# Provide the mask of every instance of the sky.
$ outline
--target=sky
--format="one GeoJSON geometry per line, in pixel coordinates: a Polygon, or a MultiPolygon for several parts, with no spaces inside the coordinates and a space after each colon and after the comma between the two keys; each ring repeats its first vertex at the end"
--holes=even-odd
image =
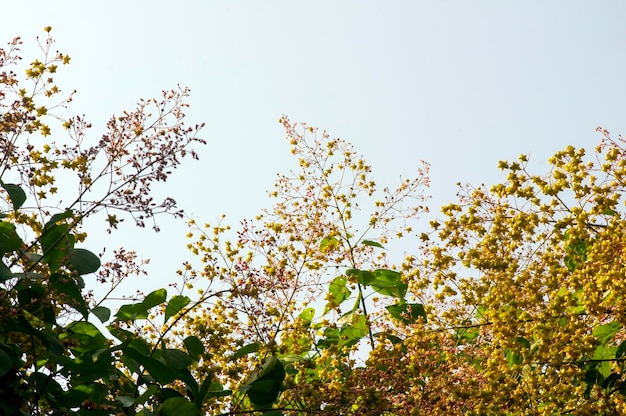
{"type": "MultiPolygon", "coordinates": [[[[366,1],[276,1],[241,0],[219,1],[110,1],[102,2],[34,0],[4,4],[0,43],[19,35],[24,39],[23,53],[26,63],[37,57],[33,47],[44,26],[52,26],[57,48],[73,58],[57,78],[62,88],[79,90],[68,113],[86,115],[94,124],[91,134],[95,142],[110,115],[132,108],[139,98],[159,97],[160,91],[182,85],[192,89],[187,119],[190,124],[206,122],[202,135],[209,143],[199,150],[201,161],[186,163],[160,192],[173,198],[200,222],[212,222],[224,212],[233,225],[271,205],[265,191],[270,190],[277,174],[294,166],[279,118],[285,113],[293,121],[303,121],[349,141],[372,165],[376,182],[393,187],[400,177],[414,176],[420,159],[431,163],[431,210],[455,200],[456,183],[491,184],[503,179],[496,162],[528,153],[537,172],[546,172],[548,156],[568,145],[592,149],[600,139],[596,126],[607,128],[615,137],[626,131],[625,111],[626,3],[619,1],[366,1]]],[[[161,234],[129,229],[107,238],[102,245],[121,243],[152,259],[150,280],[159,287],[171,280],[185,257],[185,226],[164,219],[161,234]]]]}

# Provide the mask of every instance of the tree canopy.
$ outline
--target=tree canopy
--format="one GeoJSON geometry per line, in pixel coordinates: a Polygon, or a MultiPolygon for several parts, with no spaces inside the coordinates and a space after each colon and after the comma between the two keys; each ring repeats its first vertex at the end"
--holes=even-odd
{"type": "Polygon", "coordinates": [[[190,127],[183,122],[188,89],[165,91],[159,99],[141,99],[135,108],[110,118],[101,137],[94,141],[85,116],[65,117],[73,95],[64,95],[53,79],[60,66],[70,63],[69,55],[53,51],[49,27],[39,43],[42,55],[20,72],[19,37],[0,50],[0,388],[0,413],[10,415],[335,415],[506,414],[511,415],[626,414],[624,374],[626,305],[623,193],[626,180],[626,151],[624,141],[599,128],[600,144],[591,150],[568,147],[549,158],[549,172],[534,174],[527,156],[497,165],[505,174],[502,183],[486,186],[459,185],[459,200],[430,215],[428,207],[429,165],[417,160],[416,175],[390,187],[379,187],[369,164],[348,142],[309,125],[279,118],[296,163],[292,171],[279,176],[269,196],[272,203],[256,217],[229,225],[227,217],[205,224],[184,214],[171,197],[155,202],[154,185],[166,181],[187,157],[196,158],[202,124],[190,127]],[[128,224],[159,229],[157,216],[165,213],[186,219],[189,259],[172,259],[173,268],[182,265],[171,285],[115,303],[111,298],[122,281],[142,282],[143,264],[131,247],[110,248],[110,259],[89,251],[89,232],[98,219],[109,234],[128,224]]]}

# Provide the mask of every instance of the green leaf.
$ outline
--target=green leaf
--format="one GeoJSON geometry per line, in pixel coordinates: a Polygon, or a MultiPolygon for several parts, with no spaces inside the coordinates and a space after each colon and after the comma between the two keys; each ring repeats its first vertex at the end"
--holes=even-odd
{"type": "Polygon", "coordinates": [[[11,358],[4,350],[0,349],[0,377],[3,376],[8,373],[11,368],[13,367],[13,363],[11,358]]]}
{"type": "Polygon", "coordinates": [[[270,408],[277,399],[280,393],[282,387],[282,383],[286,374],[283,366],[279,359],[274,356],[270,356],[265,361],[260,369],[256,370],[251,374],[246,383],[240,387],[240,392],[245,392],[253,405],[254,409],[265,409],[270,408]]]}
{"type": "Polygon", "coordinates": [[[339,319],[349,319],[351,323],[341,327],[339,338],[339,347],[351,346],[356,344],[369,333],[366,317],[362,314],[350,312],[339,319]]]}
{"type": "Polygon", "coordinates": [[[3,261],[0,261],[0,283],[2,283],[13,278],[14,278],[14,276],[9,267],[5,265],[3,261]]]}
{"type": "Polygon", "coordinates": [[[612,209],[608,208],[607,208],[602,211],[602,214],[610,216],[614,216],[618,214],[618,212],[612,209]]]}
{"type": "Polygon", "coordinates": [[[12,252],[17,250],[21,248],[24,243],[19,236],[16,231],[16,227],[12,224],[7,222],[0,222],[0,254],[12,252]]]}
{"type": "Polygon", "coordinates": [[[44,230],[48,229],[57,224],[57,222],[61,221],[61,220],[69,218],[73,216],[73,211],[71,210],[67,210],[62,213],[59,213],[52,216],[44,226],[44,230]]]}
{"type": "Polygon", "coordinates": [[[163,385],[171,383],[177,378],[175,372],[164,364],[157,360],[141,353],[130,346],[122,349],[122,351],[125,357],[135,360],[140,365],[158,382],[163,385]]]}
{"type": "Polygon", "coordinates": [[[354,269],[348,269],[346,272],[346,276],[355,276],[358,283],[365,286],[369,286],[370,282],[375,279],[374,278],[374,274],[372,272],[364,270],[354,269]]]}
{"type": "Polygon", "coordinates": [[[368,284],[377,292],[386,296],[392,296],[403,300],[408,288],[408,285],[402,281],[401,273],[392,270],[384,269],[378,269],[373,272],[374,278],[368,284]]]}
{"type": "Polygon", "coordinates": [[[73,351],[81,353],[108,348],[108,343],[107,339],[95,325],[89,322],[83,321],[79,321],[69,325],[67,329],[71,333],[72,339],[79,341],[72,348],[73,351]]]}
{"type": "Polygon", "coordinates": [[[149,399],[156,394],[159,389],[158,385],[155,384],[151,384],[141,395],[134,400],[134,404],[136,405],[143,404],[149,399]]]}
{"type": "Polygon", "coordinates": [[[605,380],[602,384],[601,388],[608,389],[610,388],[620,379],[620,375],[616,373],[611,373],[605,380]]]}
{"type": "Polygon", "coordinates": [[[406,324],[410,324],[416,322],[421,316],[426,322],[426,314],[424,308],[422,304],[394,304],[386,307],[392,317],[406,324]]]}
{"type": "Polygon", "coordinates": [[[220,383],[216,382],[212,382],[212,375],[209,375],[203,382],[198,395],[196,399],[196,404],[201,406],[205,401],[212,398],[223,397],[228,396],[232,394],[232,390],[228,389],[224,389],[220,383]]]}
{"type": "Polygon", "coordinates": [[[53,324],[56,323],[56,313],[52,304],[48,301],[46,301],[47,289],[37,283],[23,279],[18,284],[16,288],[20,305],[31,314],[41,319],[45,322],[53,324]]]}
{"type": "Polygon", "coordinates": [[[71,407],[79,407],[84,401],[89,400],[98,403],[102,402],[108,391],[106,387],[102,384],[94,382],[77,385],[65,393],[65,400],[67,400],[71,407]]]}
{"type": "Polygon", "coordinates": [[[298,318],[305,322],[305,326],[307,326],[308,327],[313,319],[315,315],[315,309],[311,307],[304,309],[298,316],[298,318]]]}
{"type": "Polygon", "coordinates": [[[232,394],[232,390],[228,389],[223,389],[221,390],[208,390],[205,397],[208,399],[212,398],[228,396],[232,394]]]}
{"type": "Polygon", "coordinates": [[[94,307],[91,311],[102,323],[105,323],[110,319],[111,313],[110,309],[107,308],[102,306],[96,306],[98,307],[94,307]]]}
{"type": "Polygon", "coordinates": [[[593,334],[598,340],[600,345],[603,346],[618,332],[621,327],[621,325],[618,321],[614,321],[609,323],[601,325],[594,330],[593,334]]]}
{"type": "Polygon", "coordinates": [[[165,289],[157,289],[149,294],[143,301],[139,303],[122,305],[119,309],[116,315],[116,320],[121,321],[133,321],[139,319],[146,319],[148,315],[148,310],[165,302],[167,297],[167,293],[165,289]]]}
{"type": "Polygon", "coordinates": [[[169,318],[175,315],[183,309],[186,305],[190,303],[191,299],[186,296],[177,295],[172,297],[168,303],[165,310],[165,321],[168,322],[169,318]]]}
{"type": "MultiPolygon", "coordinates": [[[[587,250],[589,246],[588,242],[581,239],[575,238],[567,244],[565,248],[567,253],[564,257],[564,262],[569,271],[572,272],[577,268],[583,264],[587,259],[587,250]]],[[[569,240],[569,236],[566,235],[566,239],[569,240]]]]}
{"type": "Polygon", "coordinates": [[[169,368],[173,370],[181,370],[185,369],[194,361],[189,355],[182,351],[175,349],[162,349],[162,356],[165,360],[169,368]]]}
{"type": "Polygon", "coordinates": [[[27,196],[23,189],[17,185],[13,184],[7,184],[1,181],[0,180],[0,184],[8,194],[10,199],[13,206],[14,211],[17,211],[23,204],[26,200],[27,196]]]}
{"type": "Polygon", "coordinates": [[[41,244],[44,255],[43,259],[47,262],[53,272],[57,271],[66,257],[72,252],[75,241],[75,237],[69,233],[69,226],[66,224],[58,224],[44,229],[40,239],[41,244]]]}
{"type": "Polygon", "coordinates": [[[41,274],[32,272],[26,272],[22,273],[13,273],[13,277],[20,279],[24,279],[33,281],[37,281],[41,280],[41,274]]]}
{"type": "Polygon", "coordinates": [[[73,249],[69,255],[69,261],[74,270],[79,274],[83,275],[96,272],[100,268],[101,264],[99,257],[86,249],[77,248],[73,249]]]}
{"type": "Polygon", "coordinates": [[[75,280],[69,276],[64,276],[54,272],[50,277],[50,281],[55,292],[62,294],[66,297],[65,304],[71,307],[82,314],[86,318],[88,314],[87,306],[84,298],[75,280]]]}
{"type": "Polygon", "coordinates": [[[363,240],[362,243],[363,245],[375,247],[382,248],[384,249],[384,246],[381,244],[375,241],[369,240],[363,240]]]}
{"type": "Polygon", "coordinates": [[[476,328],[461,328],[457,329],[457,337],[458,341],[460,344],[471,343],[478,337],[480,333],[479,332],[476,328]]]}
{"type": "Polygon", "coordinates": [[[251,353],[256,352],[260,349],[260,344],[255,342],[244,346],[240,348],[240,349],[236,351],[231,360],[234,361],[242,357],[251,353]]]}
{"type": "Polygon", "coordinates": [[[167,297],[167,291],[162,288],[154,291],[147,295],[145,299],[141,303],[146,310],[146,311],[165,302],[167,297]]]}
{"type": "Polygon", "coordinates": [[[199,360],[202,355],[203,355],[205,351],[203,343],[195,336],[190,336],[182,340],[190,356],[194,358],[195,361],[199,360]]]}
{"type": "Polygon", "coordinates": [[[123,407],[130,407],[134,405],[135,403],[135,398],[130,396],[118,396],[114,399],[123,407]]]}
{"type": "Polygon", "coordinates": [[[339,244],[339,240],[333,237],[325,237],[327,238],[323,238],[320,244],[320,251],[325,252],[329,252],[335,249],[339,244]]]}
{"type": "Polygon", "coordinates": [[[200,412],[196,406],[190,401],[185,398],[181,397],[175,397],[165,400],[165,401],[157,412],[157,416],[199,416],[200,412]]]}
{"type": "MultiPolygon", "coordinates": [[[[329,285],[328,302],[334,307],[341,304],[343,302],[351,295],[351,291],[347,287],[347,280],[345,276],[338,276],[331,281],[329,285]]],[[[324,313],[325,315],[332,308],[326,305],[324,313]]]]}

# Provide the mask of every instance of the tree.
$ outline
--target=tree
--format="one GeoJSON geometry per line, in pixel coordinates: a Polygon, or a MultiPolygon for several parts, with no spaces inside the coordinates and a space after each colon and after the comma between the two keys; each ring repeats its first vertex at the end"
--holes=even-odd
{"type": "MultiPolygon", "coordinates": [[[[394,406],[364,376],[369,370],[357,367],[357,359],[369,343],[370,350],[386,343],[387,334],[396,322],[414,322],[424,316],[424,308],[407,293],[407,284],[400,272],[392,269],[382,245],[410,236],[413,221],[426,210],[424,190],[428,185],[428,164],[422,163],[416,179],[403,179],[395,190],[384,188],[381,196],[377,194],[370,167],[349,143],[303,123],[296,124],[283,117],[280,121],[285,128],[292,153],[298,160],[298,168],[288,175],[280,176],[271,195],[277,202],[253,220],[244,220],[236,233],[234,242],[224,237],[231,229],[223,224],[199,226],[191,220],[190,250],[201,259],[201,266],[195,269],[190,262],[181,273],[188,283],[200,287],[202,296],[221,289],[227,294],[211,305],[199,304],[197,312],[185,316],[187,334],[195,334],[203,341],[210,357],[195,371],[212,374],[224,385],[239,386],[232,395],[209,406],[208,412],[226,411],[230,414],[271,407],[286,414],[340,414],[347,411],[356,414],[394,406]],[[366,208],[373,210],[366,216],[361,212],[366,208]]],[[[375,369],[369,377],[378,377],[379,370],[375,369]]]]}
{"type": "Polygon", "coordinates": [[[550,158],[551,171],[545,176],[532,174],[527,170],[528,158],[522,154],[517,162],[500,162],[499,168],[508,172],[506,182],[490,187],[462,187],[461,203],[444,206],[445,222],[433,224],[440,240],[427,246],[430,256],[422,273],[421,286],[432,284],[437,293],[436,298],[447,305],[437,314],[438,326],[450,328],[452,339],[461,347],[458,354],[479,351],[478,359],[468,354],[480,376],[471,381],[479,381],[480,389],[461,388],[459,394],[472,396],[475,402],[471,410],[475,413],[507,412],[511,414],[620,414],[624,412],[624,397],[626,386],[623,381],[624,329],[624,282],[623,278],[624,216],[619,207],[623,204],[625,153],[622,139],[612,140],[606,130],[598,129],[604,136],[592,157],[586,158],[586,151],[570,146],[550,158]]]}
{"type": "MultiPolygon", "coordinates": [[[[132,250],[122,248],[114,251],[114,258],[102,264],[99,257],[81,246],[87,235],[82,228],[88,218],[104,218],[109,232],[118,227],[126,215],[142,228],[160,212],[183,216],[172,198],[156,202],[151,191],[154,182],[165,182],[184,157],[198,158],[192,145],[205,143],[196,135],[201,126],[187,127],[183,121],[187,89],[164,91],[161,99],[141,100],[136,109],[111,118],[102,137],[91,144],[88,138],[90,124],[82,117],[63,118],[56,113],[72,101],[72,93],[57,101],[61,92],[53,80],[58,67],[69,63],[71,57],[51,50],[53,42],[48,26],[46,38],[39,43],[43,58],[30,63],[23,78],[13,71],[21,59],[18,55],[21,40],[15,37],[6,49],[0,49],[0,146],[1,150],[0,181],[2,199],[0,229],[0,407],[3,414],[135,414],[134,408],[148,402],[165,414],[171,406],[164,386],[186,375],[185,370],[199,353],[195,338],[189,338],[187,351],[172,351],[147,341],[129,325],[145,316],[150,309],[167,301],[165,289],[155,291],[139,301],[121,307],[113,318],[105,303],[108,298],[98,299],[86,287],[85,275],[96,273],[97,280],[110,286],[109,294],[127,276],[141,273],[141,266],[132,250]],[[94,320],[107,324],[108,331],[117,339],[108,339],[94,320]],[[68,132],[66,139],[61,139],[51,123],[68,132]],[[145,382],[148,370],[154,383],[145,382]]],[[[174,296],[167,305],[165,317],[179,306],[174,296]]]]}
{"type": "Polygon", "coordinates": [[[108,297],[124,278],[145,273],[130,247],[118,248],[107,262],[81,246],[88,241],[87,229],[99,218],[111,233],[129,217],[141,228],[161,213],[184,216],[171,198],[155,203],[152,185],[166,179],[185,156],[197,157],[192,146],[205,142],[197,137],[200,126],[189,128],[183,122],[187,89],[166,91],[160,100],[140,100],[137,109],[109,119],[107,131],[95,145],[89,145],[89,123],[82,117],[63,118],[58,113],[70,103],[71,95],[54,103],[60,92],[53,79],[59,65],[69,63],[69,56],[51,51],[50,27],[41,47],[45,59],[31,62],[24,80],[11,70],[18,62],[19,38],[0,51],[0,143],[3,153],[0,175],[0,409],[3,414],[154,415],[276,415],[561,414],[626,414],[625,350],[624,215],[622,211],[626,158],[623,139],[613,140],[606,131],[592,158],[570,146],[549,159],[551,169],[546,176],[531,174],[527,156],[498,165],[508,176],[493,187],[461,185],[459,202],[442,207],[442,217],[425,222],[429,164],[420,163],[416,178],[401,180],[397,188],[378,190],[371,168],[349,143],[308,125],[280,118],[298,166],[278,179],[271,194],[273,206],[231,228],[224,216],[211,226],[187,216],[190,258],[169,287],[136,296],[112,312],[108,297]],[[109,289],[101,300],[93,294],[91,273],[109,289]],[[58,138],[58,128],[68,130],[67,140],[58,138]]]}

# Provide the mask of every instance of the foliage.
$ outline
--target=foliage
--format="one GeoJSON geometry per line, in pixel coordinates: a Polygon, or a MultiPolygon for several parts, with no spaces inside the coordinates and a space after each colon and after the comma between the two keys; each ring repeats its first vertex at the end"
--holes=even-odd
{"type": "Polygon", "coordinates": [[[623,277],[624,217],[619,208],[623,204],[625,153],[621,140],[613,141],[605,130],[598,129],[604,136],[593,157],[586,159],[584,150],[570,146],[550,158],[551,171],[545,176],[530,174],[527,157],[522,155],[517,162],[500,162],[499,167],[507,172],[506,182],[487,188],[463,187],[460,203],[444,206],[445,222],[436,224],[440,241],[429,245],[430,255],[420,285],[433,284],[438,299],[448,305],[438,316],[440,326],[453,328],[463,345],[462,353],[480,351],[480,359],[472,365],[480,371],[482,385],[480,391],[464,390],[475,398],[474,413],[507,412],[511,414],[620,414],[625,412],[623,373],[625,287],[623,277]]]}
{"type": "Polygon", "coordinates": [[[49,34],[40,46],[45,59],[31,63],[23,80],[11,69],[18,64],[19,38],[0,51],[0,142],[3,158],[0,167],[0,414],[156,415],[299,415],[538,414],[626,414],[624,373],[626,308],[623,258],[626,248],[622,207],[626,166],[624,140],[612,140],[607,131],[590,159],[583,149],[568,147],[548,160],[552,169],[544,176],[532,174],[527,157],[498,164],[507,174],[503,183],[488,187],[460,186],[459,202],[442,207],[443,218],[433,218],[428,225],[417,216],[427,214],[428,165],[422,162],[414,179],[401,180],[398,188],[378,190],[370,167],[348,142],[286,117],[280,119],[298,166],[279,178],[270,194],[274,206],[231,230],[224,217],[203,227],[188,217],[191,258],[168,288],[137,296],[118,306],[109,297],[124,279],[143,275],[143,263],[129,247],[118,248],[108,262],[83,247],[90,218],[101,219],[110,233],[130,217],[141,228],[162,212],[183,216],[171,198],[155,203],[152,186],[167,179],[185,156],[197,157],[192,145],[205,143],[182,121],[187,89],[164,92],[161,100],[140,100],[137,109],[111,118],[101,139],[93,146],[88,145],[89,124],[81,117],[63,118],[56,113],[69,104],[73,95],[54,102],[60,92],[53,79],[59,65],[69,63],[69,56],[52,52],[49,34]],[[92,290],[94,283],[107,284],[106,295],[99,300],[92,290]],[[57,127],[68,131],[65,141],[56,136],[57,127]]]}
{"type": "MultiPolygon", "coordinates": [[[[55,102],[61,92],[53,80],[59,66],[70,62],[69,56],[51,50],[50,28],[46,28],[47,36],[39,45],[44,59],[31,62],[23,79],[13,69],[19,62],[20,38],[15,38],[6,49],[0,49],[0,146],[1,150],[0,179],[2,201],[0,216],[0,414],[135,414],[135,407],[146,407],[165,415],[178,395],[165,386],[182,379],[197,397],[208,395],[191,377],[188,368],[204,352],[198,338],[187,337],[184,350],[175,350],[145,338],[129,325],[146,317],[155,306],[165,305],[165,323],[174,322],[174,315],[184,307],[186,298],[177,295],[168,299],[164,289],[151,293],[141,301],[122,306],[114,317],[105,305],[106,297],[99,300],[85,286],[94,280],[110,285],[110,294],[125,277],[141,273],[141,263],[137,263],[134,252],[122,248],[114,251],[115,257],[101,265],[101,258],[79,245],[87,238],[82,226],[88,218],[104,215],[108,232],[117,227],[127,213],[141,228],[159,212],[182,216],[171,197],[160,203],[153,201],[151,189],[155,182],[164,182],[185,156],[196,158],[192,145],[204,141],[196,137],[199,126],[186,128],[182,119],[188,90],[182,89],[164,92],[162,99],[141,100],[136,110],[111,118],[101,139],[90,146],[87,139],[90,124],[81,117],[63,118],[55,112],[71,103],[72,94],[55,102]],[[67,131],[67,139],[48,140],[53,135],[53,122],[67,131]]],[[[198,412],[198,405],[181,406],[198,412]]]]}

